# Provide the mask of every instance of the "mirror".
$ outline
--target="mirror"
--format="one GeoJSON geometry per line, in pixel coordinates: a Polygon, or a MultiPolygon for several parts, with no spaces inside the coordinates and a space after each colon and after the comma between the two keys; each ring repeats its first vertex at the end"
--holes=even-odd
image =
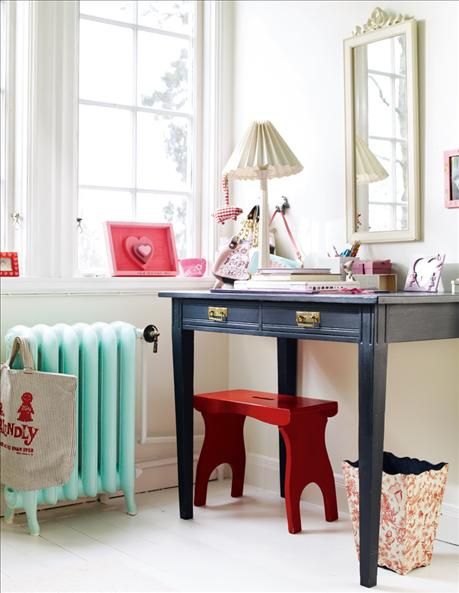
{"type": "Polygon", "coordinates": [[[416,21],[399,15],[393,18],[377,7],[363,27],[357,27],[352,38],[345,40],[346,140],[346,188],[348,241],[359,240],[365,243],[414,240],[419,239],[419,203],[417,52],[416,21]]]}

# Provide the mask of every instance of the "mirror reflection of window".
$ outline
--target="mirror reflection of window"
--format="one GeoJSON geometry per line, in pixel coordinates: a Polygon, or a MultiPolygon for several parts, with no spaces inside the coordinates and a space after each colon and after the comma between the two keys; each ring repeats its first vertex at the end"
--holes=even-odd
{"type": "Polygon", "coordinates": [[[389,174],[387,178],[380,182],[356,186],[357,204],[361,231],[380,231],[403,230],[408,229],[408,166],[407,137],[408,133],[405,35],[400,35],[354,48],[355,116],[356,133],[365,141],[371,151],[389,174]]]}

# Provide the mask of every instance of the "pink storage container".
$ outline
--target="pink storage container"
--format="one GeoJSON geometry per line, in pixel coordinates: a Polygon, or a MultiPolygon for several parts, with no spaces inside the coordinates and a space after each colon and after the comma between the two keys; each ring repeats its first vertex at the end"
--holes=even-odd
{"type": "Polygon", "coordinates": [[[206,260],[203,258],[187,258],[179,260],[183,275],[187,277],[199,277],[203,276],[206,270],[206,260]]]}
{"type": "Polygon", "coordinates": [[[368,274],[386,274],[391,273],[391,260],[387,259],[388,260],[369,260],[363,262],[364,269],[363,273],[368,274]]]}
{"type": "Polygon", "coordinates": [[[352,268],[352,272],[355,274],[364,274],[364,263],[361,259],[355,258],[353,262],[352,268]]]}

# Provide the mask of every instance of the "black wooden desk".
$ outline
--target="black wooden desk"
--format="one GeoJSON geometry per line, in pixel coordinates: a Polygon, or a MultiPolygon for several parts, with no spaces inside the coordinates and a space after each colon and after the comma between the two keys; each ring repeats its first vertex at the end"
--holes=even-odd
{"type": "MultiPolygon", "coordinates": [[[[180,511],[180,516],[184,519],[193,518],[193,405],[194,331],[205,331],[277,337],[278,389],[279,393],[295,395],[297,371],[297,339],[349,342],[358,343],[359,388],[359,433],[358,437],[360,494],[360,583],[367,587],[375,586],[377,581],[377,568],[383,448],[387,357],[388,343],[453,338],[459,338],[459,295],[406,293],[355,295],[260,294],[224,292],[193,291],[189,292],[161,292],[159,296],[173,298],[173,347],[180,511]]],[[[281,494],[285,467],[285,453],[280,443],[280,464],[281,494]]]]}

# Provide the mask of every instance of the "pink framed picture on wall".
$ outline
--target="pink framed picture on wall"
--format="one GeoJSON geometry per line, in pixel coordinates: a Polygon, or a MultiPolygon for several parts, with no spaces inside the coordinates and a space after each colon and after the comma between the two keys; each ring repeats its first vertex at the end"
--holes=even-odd
{"type": "Polygon", "coordinates": [[[106,231],[110,263],[112,276],[144,276],[148,277],[161,276],[177,276],[178,264],[173,228],[171,224],[165,223],[106,222],[106,231]]]}
{"type": "Polygon", "coordinates": [[[17,252],[0,252],[0,277],[6,277],[19,276],[18,256],[17,252]]]}
{"type": "Polygon", "coordinates": [[[445,206],[448,208],[459,208],[459,148],[444,152],[444,167],[445,189],[445,206]]]}

